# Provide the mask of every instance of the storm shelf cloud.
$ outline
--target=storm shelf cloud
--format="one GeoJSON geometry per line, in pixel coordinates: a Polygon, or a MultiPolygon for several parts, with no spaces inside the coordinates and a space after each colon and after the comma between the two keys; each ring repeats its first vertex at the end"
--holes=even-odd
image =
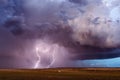
{"type": "Polygon", "coordinates": [[[120,17],[119,12],[120,14],[119,7],[120,7],[119,0],[0,0],[0,68],[35,68],[33,69],[40,68],[44,68],[67,67],[120,67],[119,61],[120,53],[120,35],[119,37],[120,31],[120,17]],[[108,63],[108,61],[112,61],[114,62],[112,63],[108,63]],[[105,61],[106,65],[102,63],[105,61]],[[112,66],[115,65],[117,66],[112,66]]]}

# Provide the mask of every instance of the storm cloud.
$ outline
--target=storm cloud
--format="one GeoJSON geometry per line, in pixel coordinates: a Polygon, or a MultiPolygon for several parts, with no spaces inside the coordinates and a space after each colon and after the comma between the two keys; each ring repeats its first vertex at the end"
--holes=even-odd
{"type": "Polygon", "coordinates": [[[1,0],[0,3],[0,68],[40,68],[63,67],[76,67],[76,61],[79,61],[79,65],[83,67],[87,65],[88,65],[89,68],[89,63],[83,63],[84,60],[102,59],[115,58],[120,56],[120,51],[119,49],[120,41],[119,32],[120,34],[119,24],[120,24],[119,20],[119,16],[114,16],[119,13],[118,9],[119,5],[114,2],[119,0],[117,0],[109,2],[106,0],[100,0],[102,1],[94,0],[1,0]],[[114,3],[113,6],[111,3],[114,3]]]}

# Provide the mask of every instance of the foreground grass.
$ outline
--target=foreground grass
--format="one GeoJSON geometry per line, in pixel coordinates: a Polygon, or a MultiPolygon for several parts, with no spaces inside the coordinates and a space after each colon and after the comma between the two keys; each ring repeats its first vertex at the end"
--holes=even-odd
{"type": "Polygon", "coordinates": [[[120,80],[120,69],[108,68],[110,69],[104,68],[77,68],[79,69],[75,68],[76,69],[72,68],[74,69],[70,68],[60,68],[56,69],[48,69],[32,70],[24,70],[26,69],[22,70],[21,69],[17,70],[17,69],[12,70],[8,69],[10,70],[4,69],[0,70],[0,80],[63,80],[61,79],[66,80],[120,80]]]}

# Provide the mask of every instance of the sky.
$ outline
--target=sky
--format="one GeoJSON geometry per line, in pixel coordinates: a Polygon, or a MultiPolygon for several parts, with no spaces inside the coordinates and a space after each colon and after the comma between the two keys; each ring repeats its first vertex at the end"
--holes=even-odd
{"type": "Polygon", "coordinates": [[[0,3],[0,68],[26,68],[30,69],[45,68],[68,67],[120,67],[119,61],[120,51],[119,47],[120,45],[120,38],[119,36],[120,32],[119,23],[120,25],[119,6],[120,8],[119,0],[64,0],[1,0],[0,3]]]}

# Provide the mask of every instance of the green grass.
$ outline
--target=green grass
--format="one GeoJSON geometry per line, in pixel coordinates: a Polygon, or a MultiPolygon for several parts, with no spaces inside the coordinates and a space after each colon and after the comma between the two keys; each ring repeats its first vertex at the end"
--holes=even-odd
{"type": "Polygon", "coordinates": [[[24,69],[23,71],[22,69],[16,70],[18,69],[10,70],[0,70],[0,80],[120,80],[120,69],[108,68],[110,69],[104,68],[65,68],[67,69],[63,68],[59,68],[57,69],[46,69],[30,70],[24,69]]]}

